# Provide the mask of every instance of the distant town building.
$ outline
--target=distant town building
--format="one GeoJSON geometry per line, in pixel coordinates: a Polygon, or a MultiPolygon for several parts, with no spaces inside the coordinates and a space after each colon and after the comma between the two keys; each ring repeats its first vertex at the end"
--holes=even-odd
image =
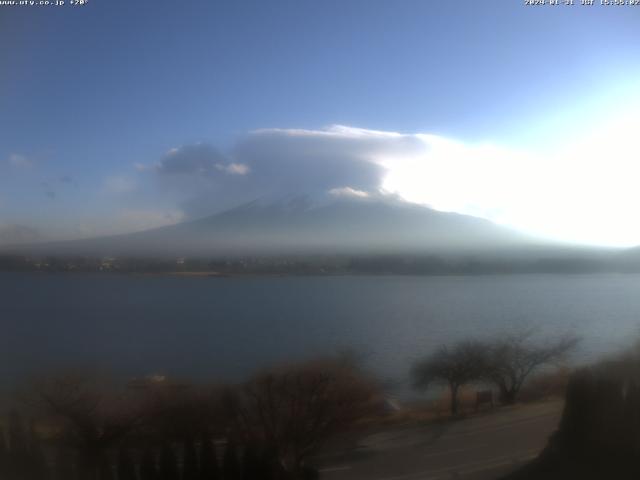
{"type": "Polygon", "coordinates": [[[113,269],[115,265],[116,259],[112,257],[103,257],[101,261],[100,266],[100,270],[109,270],[113,269]]]}

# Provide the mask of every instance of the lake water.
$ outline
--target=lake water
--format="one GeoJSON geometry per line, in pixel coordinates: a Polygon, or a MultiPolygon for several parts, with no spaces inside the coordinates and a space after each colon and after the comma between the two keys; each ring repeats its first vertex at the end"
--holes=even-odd
{"type": "Polygon", "coordinates": [[[9,383],[29,373],[76,366],[104,368],[122,375],[141,375],[154,373],[228,380],[239,379],[263,365],[351,348],[362,354],[367,365],[383,377],[401,383],[407,380],[411,361],[444,343],[467,337],[481,337],[534,325],[544,337],[573,331],[584,338],[576,357],[585,360],[628,345],[640,336],[640,275],[530,275],[425,277],[399,276],[188,278],[165,276],[126,276],[103,274],[64,274],[0,273],[0,375],[9,383]]]}

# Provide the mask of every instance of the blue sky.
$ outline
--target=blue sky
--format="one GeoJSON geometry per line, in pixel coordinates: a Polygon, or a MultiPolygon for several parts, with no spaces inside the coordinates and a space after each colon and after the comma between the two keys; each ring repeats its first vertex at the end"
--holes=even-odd
{"type": "MultiPolygon", "coordinates": [[[[302,137],[334,145],[348,138],[366,151],[372,162],[394,174],[366,187],[385,188],[410,200],[440,208],[477,214],[544,235],[587,243],[632,244],[640,242],[640,232],[605,218],[608,210],[627,208],[636,198],[619,194],[599,213],[610,236],[596,236],[583,210],[584,228],[571,231],[563,227],[579,206],[563,204],[551,223],[545,220],[572,187],[567,184],[580,176],[583,138],[603,137],[587,151],[606,152],[607,146],[635,133],[623,126],[636,121],[631,108],[640,97],[640,55],[637,47],[640,7],[525,6],[523,1],[250,1],[90,0],[86,7],[0,7],[0,225],[26,225],[51,238],[74,237],[141,229],[209,213],[263,192],[270,180],[245,185],[238,179],[256,174],[247,155],[262,153],[266,163],[285,154],[308,155],[309,147],[288,139],[302,137]],[[545,164],[536,179],[556,175],[558,162],[564,166],[549,204],[538,209],[533,189],[512,208],[507,190],[499,199],[479,190],[473,198],[457,189],[451,168],[467,168],[470,157],[488,163],[482,174],[489,184],[506,173],[505,184],[517,185],[520,169],[545,164]],[[207,176],[182,171],[178,180],[162,169],[173,154],[193,164],[193,155],[206,157],[207,176]],[[422,144],[406,162],[407,152],[381,146],[391,131],[422,144]],[[411,171],[421,178],[440,178],[450,191],[432,195],[429,184],[407,184],[411,171]],[[428,156],[440,138],[454,143],[435,158],[428,156]],[[374,137],[383,154],[362,145],[374,137]]],[[[607,177],[606,193],[621,191],[616,179],[634,174],[636,144],[626,140],[615,168],[623,174],[607,177]]],[[[593,158],[579,196],[606,187],[596,183],[609,158],[593,158]]],[[[355,187],[335,181],[333,188],[355,187]]]]}

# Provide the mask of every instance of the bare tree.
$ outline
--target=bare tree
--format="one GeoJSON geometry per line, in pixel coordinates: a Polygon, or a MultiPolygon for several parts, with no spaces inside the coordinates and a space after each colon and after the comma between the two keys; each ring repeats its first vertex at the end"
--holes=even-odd
{"type": "Polygon", "coordinates": [[[295,476],[300,474],[305,458],[314,451],[330,436],[344,429],[372,411],[376,392],[374,385],[353,366],[335,359],[326,359],[270,370],[257,375],[244,385],[229,401],[239,431],[246,443],[256,442],[266,449],[273,449],[286,469],[295,476]]]}
{"type": "Polygon", "coordinates": [[[157,386],[150,388],[141,395],[143,399],[146,413],[145,432],[150,435],[165,441],[177,442],[194,441],[201,437],[204,431],[223,430],[224,420],[220,402],[220,393],[216,387],[181,384],[180,388],[157,386]]]}
{"type": "Polygon", "coordinates": [[[450,407],[452,415],[457,415],[459,410],[458,394],[460,387],[480,379],[485,371],[486,348],[482,343],[474,341],[461,341],[451,347],[443,346],[431,355],[415,363],[412,369],[412,373],[415,387],[425,389],[434,384],[447,385],[450,391],[450,407]]]}
{"type": "Polygon", "coordinates": [[[536,342],[532,341],[533,331],[529,330],[518,334],[508,335],[487,345],[484,377],[498,386],[501,403],[513,404],[517,399],[519,393],[525,381],[530,374],[540,367],[562,361],[569,352],[574,349],[580,339],[574,336],[565,336],[558,339],[536,342]]]}
{"type": "Polygon", "coordinates": [[[98,478],[101,466],[104,464],[106,451],[114,447],[139,424],[142,418],[142,412],[131,399],[108,388],[97,379],[78,375],[70,375],[62,377],[50,378],[39,382],[35,385],[29,399],[30,403],[43,409],[45,414],[57,422],[60,439],[78,452],[78,467],[84,479],[98,478]]]}

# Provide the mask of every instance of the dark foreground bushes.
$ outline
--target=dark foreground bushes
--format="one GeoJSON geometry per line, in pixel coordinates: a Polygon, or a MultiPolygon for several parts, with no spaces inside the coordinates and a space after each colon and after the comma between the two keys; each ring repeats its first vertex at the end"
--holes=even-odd
{"type": "Polygon", "coordinates": [[[592,479],[608,478],[623,479],[640,478],[640,348],[594,366],[581,369],[572,374],[567,387],[565,409],[558,429],[539,458],[530,465],[510,477],[512,479],[550,479],[561,478],[592,479]]]}
{"type": "Polygon", "coordinates": [[[94,378],[71,376],[49,379],[34,384],[26,396],[27,414],[37,416],[40,431],[36,432],[35,424],[27,425],[16,412],[9,417],[9,433],[0,432],[0,480],[299,480],[317,478],[318,474],[309,464],[309,458],[334,435],[344,431],[368,415],[376,413],[380,398],[374,385],[350,362],[336,357],[263,371],[241,385],[223,388],[201,387],[169,381],[163,377],[148,377],[119,387],[94,378]]]}
{"type": "Polygon", "coordinates": [[[14,411],[8,415],[8,431],[5,435],[4,429],[0,429],[0,478],[10,480],[38,480],[48,477],[49,472],[47,463],[41,443],[32,424],[27,427],[18,413],[14,411]]]}

